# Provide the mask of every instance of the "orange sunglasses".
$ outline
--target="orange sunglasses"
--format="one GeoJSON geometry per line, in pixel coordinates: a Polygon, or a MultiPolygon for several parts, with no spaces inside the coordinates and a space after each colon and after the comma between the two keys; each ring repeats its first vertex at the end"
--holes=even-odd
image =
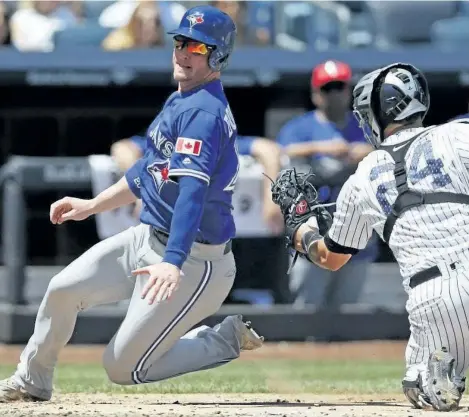
{"type": "Polygon", "coordinates": [[[203,43],[196,41],[191,40],[186,38],[181,38],[177,37],[173,39],[173,41],[175,49],[180,50],[187,46],[188,53],[189,52],[194,54],[203,55],[207,55],[209,52],[209,48],[203,43]]]}

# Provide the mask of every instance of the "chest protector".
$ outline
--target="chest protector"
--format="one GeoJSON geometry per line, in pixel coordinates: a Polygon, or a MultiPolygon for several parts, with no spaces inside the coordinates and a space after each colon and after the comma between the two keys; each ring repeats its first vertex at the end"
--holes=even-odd
{"type": "MultiPolygon", "coordinates": [[[[390,239],[393,228],[398,218],[409,209],[426,204],[453,203],[469,204],[469,195],[449,192],[437,192],[424,194],[414,190],[410,190],[407,184],[407,174],[405,164],[405,157],[412,143],[417,139],[425,135],[436,127],[431,127],[419,133],[406,141],[405,144],[382,145],[379,149],[387,152],[393,159],[395,163],[394,174],[398,194],[384,225],[383,236],[384,241],[388,244],[390,239]]],[[[469,120],[456,121],[456,122],[469,124],[469,120]]]]}

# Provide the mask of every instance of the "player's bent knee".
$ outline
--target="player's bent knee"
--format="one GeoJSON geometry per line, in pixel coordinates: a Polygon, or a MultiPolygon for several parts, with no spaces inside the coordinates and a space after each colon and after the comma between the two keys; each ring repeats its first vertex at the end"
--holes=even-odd
{"type": "Polygon", "coordinates": [[[62,305],[73,305],[73,301],[77,300],[78,296],[77,292],[73,290],[73,286],[68,283],[66,278],[63,274],[59,274],[54,276],[49,283],[45,296],[49,304],[50,303],[58,303],[62,305]]]}
{"type": "Polygon", "coordinates": [[[119,385],[131,385],[136,384],[132,378],[132,372],[126,369],[122,369],[117,362],[104,361],[103,363],[105,371],[109,380],[113,383],[119,385]]]}
{"type": "Polygon", "coordinates": [[[114,383],[120,385],[131,385],[136,384],[132,377],[132,369],[128,369],[119,361],[115,357],[112,352],[108,347],[105,351],[103,355],[103,366],[107,375],[109,380],[114,383]]]}

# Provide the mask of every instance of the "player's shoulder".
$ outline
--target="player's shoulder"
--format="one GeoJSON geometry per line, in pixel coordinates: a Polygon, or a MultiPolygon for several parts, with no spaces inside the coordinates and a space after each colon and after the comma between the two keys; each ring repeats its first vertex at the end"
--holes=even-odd
{"type": "Polygon", "coordinates": [[[445,123],[438,126],[440,129],[445,130],[451,130],[455,132],[464,132],[464,134],[468,134],[466,133],[469,132],[469,114],[468,117],[464,118],[459,118],[451,120],[445,123]]]}
{"type": "Polygon", "coordinates": [[[380,162],[385,156],[381,154],[386,152],[379,149],[374,149],[365,156],[358,164],[355,173],[356,178],[360,181],[364,179],[366,180],[368,179],[373,168],[380,164],[380,162]]]}
{"type": "Polygon", "coordinates": [[[427,135],[424,137],[429,140],[437,140],[449,141],[460,140],[469,141],[469,119],[456,119],[434,126],[430,127],[427,135]]]}
{"type": "Polygon", "coordinates": [[[227,108],[229,107],[228,102],[221,86],[218,89],[216,85],[209,88],[200,88],[190,94],[182,96],[182,100],[178,101],[177,112],[179,114],[188,112],[193,113],[199,113],[210,114],[217,118],[223,119],[227,108]]]}

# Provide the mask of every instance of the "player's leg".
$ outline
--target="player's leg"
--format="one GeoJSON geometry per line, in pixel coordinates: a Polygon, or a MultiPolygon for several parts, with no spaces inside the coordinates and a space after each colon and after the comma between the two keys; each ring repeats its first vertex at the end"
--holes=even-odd
{"type": "Polygon", "coordinates": [[[135,230],[141,227],[137,226],[98,243],[70,264],[51,280],[38,311],[33,334],[21,355],[17,371],[13,377],[0,383],[0,402],[18,399],[28,399],[30,395],[47,401],[51,397],[53,374],[60,350],[66,345],[72,335],[78,312],[95,305],[105,304],[131,298],[134,282],[128,278],[132,260],[135,256],[133,252],[135,230]],[[118,257],[122,257],[119,263],[118,257]]]}
{"type": "Polygon", "coordinates": [[[416,384],[425,401],[431,404],[433,408],[443,411],[448,411],[457,408],[463,392],[465,383],[464,375],[469,363],[469,324],[464,311],[469,301],[469,296],[460,285],[465,278],[461,273],[462,269],[458,271],[449,271],[442,265],[443,275],[420,285],[411,291],[407,307],[411,326],[411,335],[406,351],[406,357],[407,369],[403,384],[404,391],[411,402],[418,407],[408,394],[412,384],[416,384]]]}
{"type": "MultiPolygon", "coordinates": [[[[146,281],[145,275],[137,277],[134,291],[127,314],[118,332],[108,346],[103,357],[104,365],[110,379],[117,384],[134,384],[154,381],[226,363],[238,357],[241,349],[246,342],[261,343],[252,333],[252,340],[246,340],[249,336],[249,331],[238,317],[230,317],[212,329],[205,326],[189,331],[199,322],[217,311],[227,296],[232,286],[236,272],[234,259],[232,253],[223,254],[223,245],[205,250],[200,249],[203,245],[195,244],[190,255],[183,267],[183,274],[179,287],[169,300],[151,305],[145,300],[141,300],[141,292],[146,281]]],[[[164,246],[151,236],[148,242],[152,247],[141,260],[141,266],[160,262],[164,253],[164,246]]]]}

